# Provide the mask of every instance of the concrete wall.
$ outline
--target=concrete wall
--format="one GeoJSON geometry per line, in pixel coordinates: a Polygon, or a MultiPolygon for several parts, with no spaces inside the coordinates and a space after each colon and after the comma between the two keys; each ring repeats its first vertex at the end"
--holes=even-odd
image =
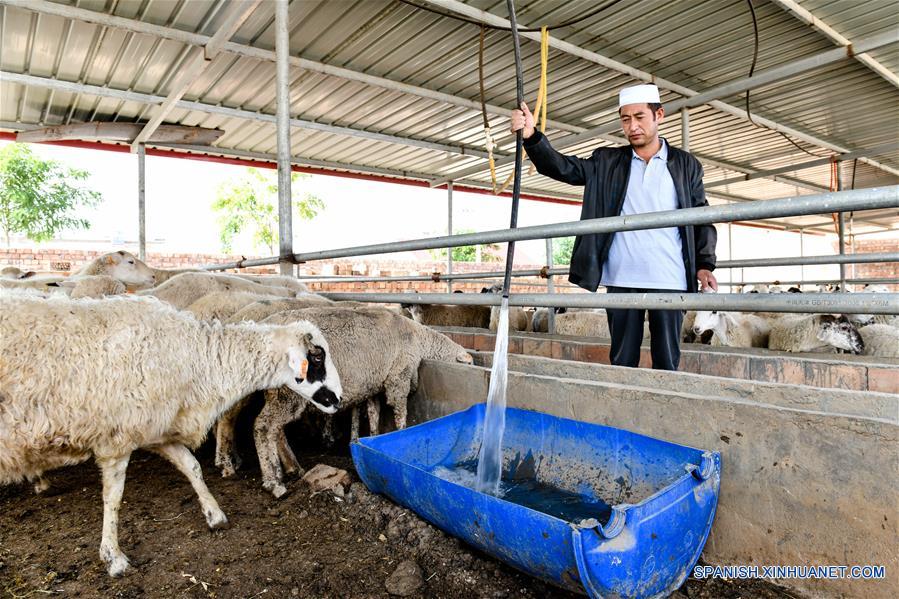
{"type": "MultiPolygon", "coordinates": [[[[684,372],[765,382],[776,382],[839,389],[899,393],[899,359],[875,358],[863,356],[821,354],[794,354],[757,348],[747,349],[713,347],[696,344],[682,344],[680,370],[684,372]]],[[[509,337],[509,353],[605,364],[609,364],[609,341],[601,338],[577,337],[527,333],[515,333],[509,337]]],[[[496,337],[487,330],[459,328],[438,328],[463,347],[479,351],[493,351],[496,337]]],[[[651,368],[650,348],[646,344],[641,352],[640,368],[651,368]]]]}
{"type": "MultiPolygon", "coordinates": [[[[883,598],[899,596],[899,534],[897,530],[897,485],[899,427],[895,413],[892,419],[833,413],[825,409],[802,409],[783,405],[801,401],[802,390],[780,402],[759,401],[759,396],[730,397],[709,395],[701,385],[691,392],[692,379],[679,373],[668,373],[667,377],[685,377],[676,384],[641,386],[649,381],[611,382],[519,373],[515,361],[509,374],[508,405],[621,428],[691,446],[721,451],[723,470],[719,510],[703,557],[713,564],[786,565],[884,565],[888,576],[884,581],[810,580],[785,580],[781,583],[818,596],[883,598]]],[[[410,402],[410,422],[422,422],[486,401],[490,370],[480,367],[427,362],[420,369],[420,387],[410,402]]],[[[848,396],[828,398],[843,408],[848,396]]],[[[875,400],[870,409],[882,409],[875,400]]]]}

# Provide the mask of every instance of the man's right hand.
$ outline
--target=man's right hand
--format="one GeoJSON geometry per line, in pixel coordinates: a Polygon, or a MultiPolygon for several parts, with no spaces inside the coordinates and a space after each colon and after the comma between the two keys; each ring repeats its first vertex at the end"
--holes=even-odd
{"type": "Polygon", "coordinates": [[[522,102],[519,109],[512,110],[511,115],[511,132],[514,133],[522,129],[523,138],[527,139],[534,135],[535,131],[535,120],[526,103],[522,102]]]}

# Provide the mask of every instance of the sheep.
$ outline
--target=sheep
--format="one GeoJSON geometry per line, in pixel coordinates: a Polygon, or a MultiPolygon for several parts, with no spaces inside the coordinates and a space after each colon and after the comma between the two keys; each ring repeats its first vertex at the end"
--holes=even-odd
{"type": "Polygon", "coordinates": [[[14,266],[7,266],[0,269],[0,279],[20,280],[28,278],[37,274],[35,271],[24,271],[14,266]]]}
{"type": "Polygon", "coordinates": [[[154,296],[180,309],[186,308],[191,304],[207,294],[219,291],[238,291],[285,297],[293,297],[295,293],[287,289],[264,285],[243,279],[239,277],[201,272],[186,272],[173,277],[164,283],[151,289],[137,291],[138,295],[149,295],[154,296]]]}
{"type": "Polygon", "coordinates": [[[239,273],[230,276],[235,276],[260,284],[275,287],[279,287],[288,289],[296,293],[309,293],[308,287],[293,277],[282,275],[254,275],[239,273]]]}
{"type": "Polygon", "coordinates": [[[555,321],[556,333],[560,335],[597,337],[609,338],[610,334],[607,315],[604,310],[596,310],[598,311],[575,312],[569,312],[557,315],[555,321]]]}
{"type": "Polygon", "coordinates": [[[864,342],[857,329],[844,315],[790,315],[772,322],[769,338],[769,349],[793,352],[813,352],[834,353],[838,348],[859,355],[864,349],[864,342]]]}
{"type": "Polygon", "coordinates": [[[227,322],[253,321],[260,322],[269,316],[283,311],[330,305],[334,305],[334,302],[316,294],[309,293],[301,295],[296,298],[267,298],[246,305],[228,318],[227,322]]]}
{"type": "Polygon", "coordinates": [[[560,308],[540,308],[535,311],[531,319],[530,331],[540,333],[545,333],[549,332],[549,316],[550,310],[554,310],[556,315],[567,313],[567,308],[562,307],[560,308]]]}
{"type": "Polygon", "coordinates": [[[873,324],[859,328],[859,332],[864,342],[864,346],[863,355],[883,357],[899,358],[899,331],[896,327],[885,324],[873,324]]]}
{"type": "MultiPolygon", "coordinates": [[[[861,327],[872,324],[891,324],[898,318],[894,315],[886,315],[880,314],[876,315],[870,314],[847,314],[848,318],[858,327],[861,327]]],[[[862,291],[866,293],[889,293],[890,291],[886,285],[880,285],[866,284],[862,291]]]]}
{"type": "MultiPolygon", "coordinates": [[[[509,306],[508,311],[509,331],[528,331],[530,328],[530,319],[533,314],[521,307],[513,306],[509,306]]],[[[498,306],[490,306],[490,313],[489,330],[496,332],[498,328],[499,317],[501,308],[498,306]]],[[[482,288],[481,293],[487,293],[498,294],[502,293],[502,285],[496,284],[488,288],[482,288]]]]}
{"type": "Polygon", "coordinates": [[[32,289],[47,292],[56,291],[60,291],[59,287],[61,282],[65,281],[67,277],[50,275],[51,276],[37,276],[21,279],[12,279],[0,278],[0,288],[5,289],[32,289]]]}
{"type": "MultiPolygon", "coordinates": [[[[393,406],[395,426],[399,429],[405,428],[407,415],[406,404],[409,394],[418,386],[418,369],[422,359],[437,359],[471,364],[472,359],[466,350],[441,334],[390,311],[377,308],[346,309],[337,305],[280,312],[265,319],[263,323],[284,324],[299,320],[308,321],[318,327],[328,341],[332,357],[340,373],[345,406],[358,405],[384,391],[388,405],[393,406]]],[[[279,455],[298,469],[284,437],[284,426],[300,417],[307,403],[285,392],[278,396],[270,392],[266,396],[266,402],[254,425],[254,437],[262,471],[263,487],[278,498],[286,494],[279,455]]],[[[221,465],[224,477],[234,473],[232,464],[234,423],[240,408],[239,404],[220,419],[217,432],[216,463],[221,465]]],[[[369,411],[370,429],[377,432],[377,414],[369,411]]]]}
{"type": "Polygon", "coordinates": [[[156,277],[154,271],[131,253],[119,250],[115,252],[106,253],[85,264],[74,274],[79,276],[92,275],[107,275],[120,281],[128,286],[136,289],[140,288],[151,287],[156,284],[156,277]]]}
{"type": "Polygon", "coordinates": [[[287,325],[227,325],[203,323],[152,298],[121,296],[102,300],[57,298],[47,300],[2,294],[0,306],[0,485],[38,479],[46,470],[82,462],[93,456],[102,471],[104,510],[100,555],[112,576],[120,575],[130,566],[118,545],[117,521],[128,462],[133,451],[142,448],[161,454],[189,479],[198,496],[208,525],[213,529],[226,524],[228,520],[204,484],[200,465],[187,448],[199,446],[217,417],[250,391],[288,386],[324,412],[333,414],[339,406],[340,378],[328,354],[328,343],[314,325],[299,320],[287,325]]]}
{"type": "Polygon", "coordinates": [[[713,310],[713,311],[696,311],[692,331],[700,339],[703,333],[711,332],[710,345],[745,348],[754,347],[767,347],[771,326],[768,320],[753,314],[741,313],[735,313],[713,310]]]}
{"type": "Polygon", "coordinates": [[[198,320],[216,320],[225,321],[244,308],[257,302],[269,300],[279,300],[284,299],[279,296],[249,292],[219,291],[204,295],[189,305],[184,311],[192,313],[198,320]]]}
{"type": "Polygon", "coordinates": [[[401,308],[409,311],[414,321],[420,324],[430,326],[489,328],[491,317],[491,311],[490,306],[458,305],[401,304],[401,308]]]}
{"type": "Polygon", "coordinates": [[[154,274],[155,280],[155,285],[160,285],[173,277],[186,272],[205,272],[200,269],[191,268],[161,269],[148,266],[154,274]]]}
{"type": "Polygon", "coordinates": [[[71,299],[88,298],[101,298],[105,296],[111,296],[125,294],[127,291],[126,285],[119,280],[106,275],[87,275],[85,276],[75,276],[63,281],[59,282],[59,287],[70,290],[68,294],[71,299]]]}

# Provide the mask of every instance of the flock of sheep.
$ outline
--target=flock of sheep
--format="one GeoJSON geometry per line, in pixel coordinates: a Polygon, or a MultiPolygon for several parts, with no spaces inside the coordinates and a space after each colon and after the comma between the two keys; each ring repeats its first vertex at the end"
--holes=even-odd
{"type": "MultiPolygon", "coordinates": [[[[742,348],[766,348],[780,351],[829,353],[842,352],[883,357],[899,357],[899,316],[892,315],[834,314],[804,314],[763,312],[687,311],[684,318],[682,332],[683,342],[742,348]]],[[[482,306],[404,305],[413,319],[422,324],[433,326],[489,328],[493,332],[497,327],[498,308],[482,306]]],[[[610,334],[605,309],[565,309],[555,309],[555,333],[561,335],[609,338],[610,334]]],[[[548,308],[533,310],[511,307],[509,317],[509,331],[548,332],[548,308]]],[[[787,291],[777,286],[746,288],[745,293],[783,293],[787,291]]],[[[885,286],[866,285],[864,291],[870,293],[889,292],[885,286]]],[[[495,293],[500,289],[492,286],[481,291],[495,293]]],[[[648,323],[644,323],[644,338],[648,337],[648,323]]]]}
{"type": "MultiPolygon", "coordinates": [[[[365,407],[369,432],[379,432],[382,394],[393,415],[393,427],[406,426],[408,396],[418,385],[418,368],[423,359],[472,363],[466,350],[429,326],[455,326],[497,329],[498,307],[411,305],[395,309],[357,302],[334,302],[311,292],[294,278],[270,275],[255,276],[154,269],[125,251],[101,255],[70,277],[40,275],[9,267],[0,270],[0,485],[29,480],[39,492],[49,487],[44,472],[94,458],[102,473],[104,513],[100,554],[113,577],[127,570],[129,562],[118,546],[117,522],[128,462],[132,451],[143,448],[163,456],[191,481],[210,529],[225,525],[228,520],[204,484],[200,465],[191,453],[217,422],[215,463],[225,477],[234,475],[238,460],[234,444],[236,418],[254,392],[264,392],[265,405],[254,422],[253,432],[265,489],[277,497],[285,495],[284,473],[301,473],[285,434],[285,425],[300,418],[311,406],[326,414],[351,410],[351,439],[359,435],[360,410],[365,407]]],[[[687,312],[683,330],[685,340],[734,347],[760,347],[793,352],[824,351],[899,357],[899,316],[687,312]]],[[[555,323],[557,334],[608,337],[608,323],[603,310],[556,310],[555,323]]],[[[511,309],[511,330],[546,332],[549,310],[511,309]]],[[[325,419],[323,436],[332,436],[333,417],[325,419]]]]}
{"type": "Polygon", "coordinates": [[[191,453],[218,421],[216,460],[224,475],[234,474],[233,426],[237,413],[255,391],[265,391],[266,404],[254,424],[254,438],[263,474],[263,486],[277,497],[286,493],[283,470],[296,472],[300,468],[285,438],[284,425],[298,418],[310,405],[327,414],[353,409],[354,435],[358,434],[358,409],[366,403],[370,430],[378,431],[381,392],[393,411],[395,426],[405,427],[407,398],[417,384],[418,367],[423,358],[472,363],[471,355],[448,338],[389,309],[368,304],[335,303],[308,290],[289,276],[243,276],[153,269],[125,251],[101,255],[70,278],[35,275],[4,268],[0,288],[0,485],[29,480],[38,492],[48,487],[44,472],[94,458],[102,473],[104,513],[100,555],[113,577],[128,569],[128,560],[118,546],[117,522],[128,462],[134,449],[145,449],[163,456],[188,478],[198,496],[208,527],[215,529],[228,521],[203,481],[200,465],[191,453]]]}

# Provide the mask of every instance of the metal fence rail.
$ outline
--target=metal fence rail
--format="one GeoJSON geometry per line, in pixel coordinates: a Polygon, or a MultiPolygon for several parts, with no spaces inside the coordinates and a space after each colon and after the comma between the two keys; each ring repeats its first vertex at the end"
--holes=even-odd
{"type": "MultiPolygon", "coordinates": [[[[474,233],[360,246],[294,254],[285,258],[296,263],[318,260],[484,244],[648,229],[796,216],[899,207],[899,186],[882,187],[794,197],[741,204],[672,210],[644,214],[630,215],[474,233]]],[[[210,270],[270,265],[284,260],[280,257],[270,257],[223,264],[209,265],[203,268],[210,270]]]]}
{"type": "MultiPolygon", "coordinates": [[[[899,252],[887,252],[881,253],[853,254],[755,259],[720,261],[715,270],[729,268],[755,268],[760,267],[871,263],[884,262],[899,262],[899,252]]],[[[436,272],[429,275],[364,276],[314,275],[297,275],[298,279],[311,282],[344,282],[348,283],[363,282],[404,282],[425,281],[437,282],[497,278],[504,276],[504,271],[487,271],[485,272],[457,273],[442,273],[436,272]]],[[[569,273],[568,267],[544,269],[516,270],[512,272],[513,277],[534,277],[563,276],[569,273]]]]}
{"type": "MultiPolygon", "coordinates": [[[[639,308],[660,309],[835,313],[894,314],[899,312],[899,293],[883,293],[771,294],[623,293],[619,294],[512,294],[509,299],[510,306],[535,307],[603,308],[639,308]]],[[[414,304],[474,305],[500,306],[502,298],[497,294],[337,293],[325,293],[324,296],[337,301],[350,301],[414,304]]]]}

